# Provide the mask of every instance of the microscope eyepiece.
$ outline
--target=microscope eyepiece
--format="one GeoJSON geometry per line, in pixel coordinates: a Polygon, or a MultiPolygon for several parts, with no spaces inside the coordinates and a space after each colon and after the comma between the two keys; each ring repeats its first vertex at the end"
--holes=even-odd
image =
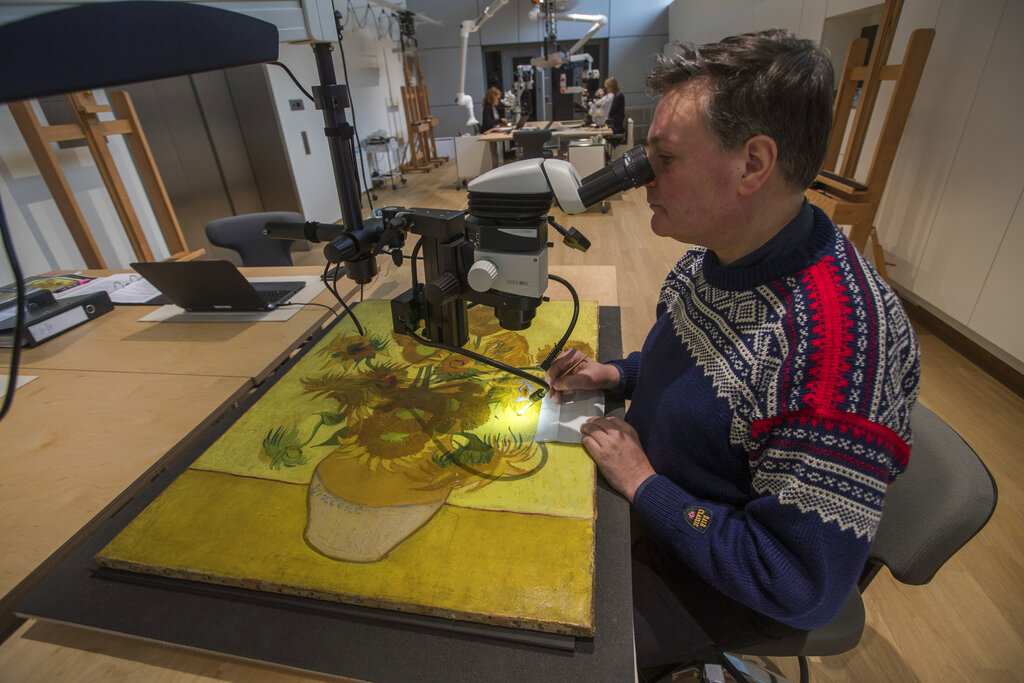
{"type": "Polygon", "coordinates": [[[654,174],[642,145],[638,145],[624,153],[622,157],[614,161],[609,165],[584,178],[579,189],[579,196],[584,206],[589,207],[619,192],[644,185],[654,180],[654,174]]]}

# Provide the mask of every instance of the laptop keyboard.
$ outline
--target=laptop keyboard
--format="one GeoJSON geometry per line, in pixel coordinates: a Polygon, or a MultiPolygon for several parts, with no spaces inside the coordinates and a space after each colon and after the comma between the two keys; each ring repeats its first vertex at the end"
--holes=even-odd
{"type": "Polygon", "coordinates": [[[275,304],[284,303],[286,299],[298,291],[296,288],[288,288],[284,289],[275,289],[271,290],[259,289],[258,291],[263,301],[269,304],[275,304]]]}

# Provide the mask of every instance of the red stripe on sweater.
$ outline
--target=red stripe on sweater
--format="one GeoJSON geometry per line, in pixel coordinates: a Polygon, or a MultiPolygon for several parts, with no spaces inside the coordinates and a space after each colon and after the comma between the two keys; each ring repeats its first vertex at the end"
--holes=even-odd
{"type": "Polygon", "coordinates": [[[811,353],[806,401],[811,405],[827,409],[835,409],[844,399],[843,391],[848,385],[853,336],[851,332],[852,321],[846,289],[833,260],[830,256],[808,270],[803,278],[810,300],[813,336],[811,342],[815,350],[811,353]]]}
{"type": "Polygon", "coordinates": [[[882,445],[892,453],[896,465],[901,469],[905,469],[910,457],[910,446],[894,430],[858,415],[840,411],[817,408],[810,408],[754,421],[751,425],[752,438],[761,438],[778,426],[786,423],[812,427],[821,427],[828,431],[853,431],[853,435],[867,442],[882,445]]]}

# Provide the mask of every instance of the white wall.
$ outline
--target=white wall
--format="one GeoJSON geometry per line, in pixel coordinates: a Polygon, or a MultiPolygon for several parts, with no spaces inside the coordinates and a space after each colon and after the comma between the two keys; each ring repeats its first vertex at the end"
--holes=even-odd
{"type": "MultiPolygon", "coordinates": [[[[900,63],[912,29],[935,28],[936,36],[876,220],[894,285],[909,299],[926,308],[1018,370],[1024,372],[1024,309],[1019,294],[1024,288],[1024,163],[1024,135],[1019,124],[1024,103],[1021,75],[1024,70],[1024,4],[1016,0],[905,0],[889,61],[900,63]]],[[[703,42],[738,33],[773,27],[787,28],[804,37],[822,41],[826,19],[864,11],[881,3],[859,0],[724,0],[713,4],[697,0],[676,0],[669,10],[670,39],[703,42]]],[[[864,150],[871,150],[892,87],[881,93],[864,150]]],[[[858,169],[857,178],[864,179],[871,156],[864,154],[858,169]]]]}
{"type": "MultiPolygon", "coordinates": [[[[359,141],[377,132],[404,140],[406,135],[400,88],[404,81],[400,55],[396,52],[398,31],[389,18],[390,13],[381,16],[380,7],[365,0],[352,0],[343,14],[345,21],[341,46],[335,45],[333,59],[337,82],[346,83],[344,66],[347,61],[350,108],[345,111],[347,122],[356,124],[359,141]]],[[[282,68],[267,66],[287,152],[303,213],[307,219],[333,223],[342,217],[336,189],[329,149],[325,138],[323,114],[302,95],[282,68]],[[289,103],[291,99],[302,99],[304,109],[292,112],[289,103]],[[308,155],[301,134],[306,133],[309,143],[308,155]]],[[[309,92],[319,81],[313,50],[308,44],[281,44],[279,61],[287,65],[309,92]]],[[[371,182],[368,159],[357,150],[367,183],[371,182]]],[[[370,209],[364,205],[363,214],[370,209]]]]}

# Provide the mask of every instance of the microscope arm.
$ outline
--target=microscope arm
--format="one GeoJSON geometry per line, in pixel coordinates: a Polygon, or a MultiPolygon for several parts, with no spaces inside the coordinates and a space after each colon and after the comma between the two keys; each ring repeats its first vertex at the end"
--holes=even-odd
{"type": "Polygon", "coordinates": [[[455,102],[459,105],[464,107],[468,110],[467,126],[474,126],[479,123],[475,116],[473,105],[473,98],[465,92],[465,79],[466,75],[468,43],[469,35],[475,32],[499,10],[506,4],[509,0],[498,0],[496,4],[486,7],[481,15],[476,20],[466,20],[461,23],[460,31],[461,39],[461,59],[459,89],[455,102]]]}

